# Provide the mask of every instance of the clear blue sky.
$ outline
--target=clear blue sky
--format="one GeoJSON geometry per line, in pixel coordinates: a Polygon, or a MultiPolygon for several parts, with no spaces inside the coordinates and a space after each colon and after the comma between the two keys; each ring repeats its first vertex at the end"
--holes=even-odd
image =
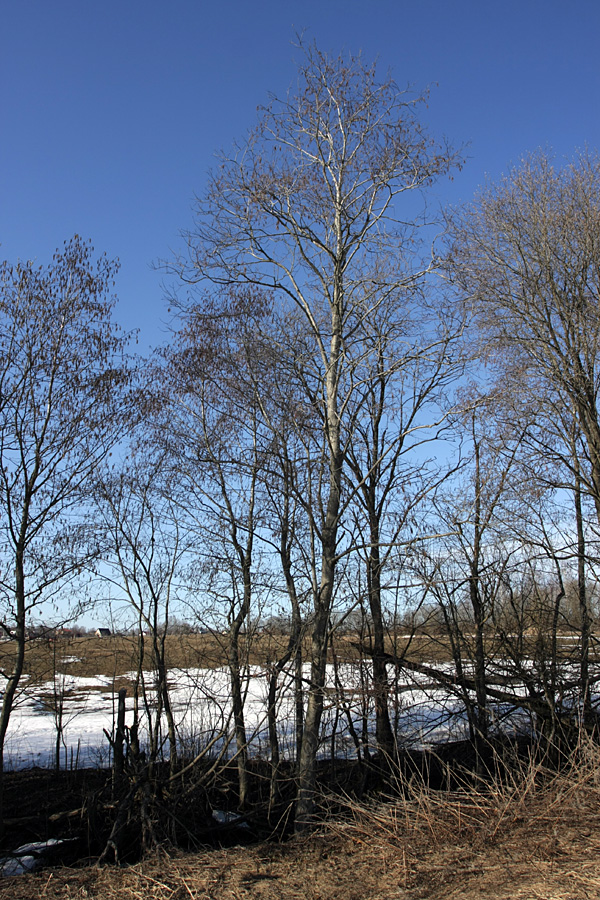
{"type": "Polygon", "coordinates": [[[329,52],[362,50],[368,60],[378,56],[383,72],[390,67],[399,84],[421,88],[437,82],[425,117],[432,132],[469,145],[466,169],[436,191],[441,202],[468,200],[487,175],[495,179],[524,153],[540,146],[553,148],[560,157],[586,145],[600,149],[600,2],[596,0],[411,0],[266,0],[3,0],[0,6],[0,257],[49,259],[55,247],[76,232],[93,241],[96,249],[121,258],[119,320],[128,328],[141,328],[141,350],[164,340],[161,322],[167,319],[159,275],[150,264],[180,245],[179,230],[189,225],[192,194],[201,192],[216,149],[226,148],[255,122],[256,107],[266,100],[268,91],[282,95],[293,81],[299,52],[292,44],[297,30],[329,52]]]}

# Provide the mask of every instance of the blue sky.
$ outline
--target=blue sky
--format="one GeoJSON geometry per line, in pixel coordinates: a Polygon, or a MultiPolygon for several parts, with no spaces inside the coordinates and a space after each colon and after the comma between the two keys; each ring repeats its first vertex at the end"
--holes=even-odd
{"type": "Polygon", "coordinates": [[[179,230],[190,226],[192,195],[201,193],[216,150],[228,147],[254,123],[257,109],[270,92],[283,95],[293,80],[300,53],[293,43],[297,30],[329,52],[362,50],[368,60],[378,57],[383,73],[390,68],[399,84],[421,88],[437,83],[424,117],[433,135],[446,135],[458,145],[468,143],[466,168],[451,181],[437,186],[435,199],[443,203],[469,200],[486,177],[496,178],[525,153],[542,145],[565,157],[584,146],[600,149],[600,3],[596,0],[496,0],[423,0],[325,0],[209,1],[195,0],[6,0],[0,5],[0,257],[49,259],[54,249],[76,232],[92,240],[97,250],[121,259],[118,318],[126,328],[140,327],[140,349],[163,342],[168,317],[159,275],[151,264],[180,245],[179,230]]]}

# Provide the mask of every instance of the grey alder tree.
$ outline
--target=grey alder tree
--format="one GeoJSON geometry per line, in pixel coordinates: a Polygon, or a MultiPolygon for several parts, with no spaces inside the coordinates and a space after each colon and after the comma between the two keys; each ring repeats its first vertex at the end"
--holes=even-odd
{"type": "Polygon", "coordinates": [[[370,646],[364,646],[371,660],[377,749],[380,755],[391,759],[396,751],[396,742],[388,707],[389,687],[385,647],[385,601],[394,560],[413,541],[410,523],[418,508],[428,501],[451,471],[451,464],[438,462],[436,442],[443,438],[450,406],[448,392],[464,368],[458,342],[462,329],[461,317],[452,315],[449,309],[428,301],[424,294],[424,285],[412,284],[389,297],[384,314],[362,324],[365,358],[354,374],[355,383],[351,435],[344,452],[348,481],[347,492],[354,495],[354,513],[359,554],[364,560],[371,632],[370,646]]]}
{"type": "Polygon", "coordinates": [[[150,784],[156,788],[157,767],[163,756],[163,729],[166,722],[170,774],[177,772],[179,755],[177,724],[171,694],[167,644],[172,608],[177,609],[178,590],[189,549],[178,520],[178,511],[173,499],[168,477],[169,470],[161,453],[146,445],[143,449],[132,447],[128,449],[128,459],[117,467],[104,467],[95,482],[96,517],[103,562],[100,576],[103,581],[124,595],[135,614],[137,663],[133,687],[133,719],[130,743],[135,762],[141,761],[139,735],[143,713],[148,742],[147,765],[150,784]]]}
{"type": "Polygon", "coordinates": [[[112,321],[114,279],[118,265],[102,256],[95,260],[92,247],[76,236],[56,252],[49,266],[36,266],[33,262],[3,263],[0,267],[0,582],[3,630],[14,627],[15,653],[11,670],[2,673],[5,682],[0,710],[0,807],[4,746],[11,713],[23,671],[28,622],[33,610],[78,574],[83,563],[95,553],[82,538],[84,517],[79,515],[89,502],[88,489],[94,470],[122,434],[130,409],[130,372],[126,354],[127,339],[112,321]]]}
{"type": "Polygon", "coordinates": [[[164,353],[162,376],[164,406],[155,428],[158,439],[163,440],[172,471],[171,478],[178,486],[173,496],[178,513],[195,545],[195,562],[190,568],[190,579],[225,621],[222,637],[229,671],[240,808],[245,807],[249,789],[247,728],[244,714],[249,672],[247,657],[253,630],[252,613],[258,613],[261,592],[261,550],[257,534],[261,515],[259,481],[264,465],[264,437],[258,402],[247,385],[248,355],[252,353],[251,336],[233,328],[234,318],[221,309],[208,330],[205,319],[190,315],[171,346],[164,353]]]}
{"type": "Polygon", "coordinates": [[[506,387],[522,398],[521,408],[535,407],[539,425],[530,435],[538,473],[558,465],[552,488],[573,492],[578,546],[572,555],[577,561],[580,605],[582,617],[581,673],[584,707],[589,708],[587,661],[590,635],[590,618],[585,592],[586,543],[584,525],[597,530],[600,523],[600,418],[598,406],[600,378],[600,157],[591,150],[578,154],[569,162],[559,163],[549,154],[539,151],[526,157],[496,184],[491,184],[477,196],[473,204],[449,217],[452,238],[449,273],[474,315],[481,352],[491,361],[506,387]],[[588,498],[595,512],[591,520],[584,524],[581,503],[588,498]]]}

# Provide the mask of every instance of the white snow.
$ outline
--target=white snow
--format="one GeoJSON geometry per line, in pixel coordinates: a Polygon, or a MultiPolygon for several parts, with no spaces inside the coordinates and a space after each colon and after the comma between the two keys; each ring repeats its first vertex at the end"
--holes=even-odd
{"type": "MultiPolygon", "coordinates": [[[[113,733],[116,716],[118,688],[110,677],[87,678],[62,675],[55,681],[36,687],[25,685],[22,695],[12,714],[5,745],[6,767],[51,766],[54,761],[57,726],[51,703],[43,702],[59,693],[64,699],[62,719],[64,745],[61,752],[61,765],[89,766],[107,764],[109,760],[109,743],[104,732],[113,733]]],[[[171,700],[180,740],[195,753],[214,738],[220,748],[232,733],[229,675],[225,668],[211,669],[170,670],[169,677],[171,700]]],[[[450,691],[431,684],[425,676],[406,676],[404,681],[390,691],[390,714],[400,738],[414,746],[467,737],[467,728],[463,705],[450,691]]],[[[365,709],[370,671],[368,664],[362,663],[328,668],[323,726],[322,755],[353,756],[356,751],[349,724],[351,720],[356,734],[362,735],[364,720],[372,732],[373,719],[372,698],[365,709]]],[[[258,667],[250,667],[245,678],[245,711],[246,727],[253,753],[268,755],[267,704],[268,672],[258,667]]],[[[283,672],[278,681],[278,726],[282,753],[294,753],[294,704],[291,672],[283,672]]],[[[132,699],[129,695],[126,701],[126,726],[133,722],[132,699]]],[[[303,674],[307,683],[309,672],[307,668],[303,674]]]]}
{"type": "Polygon", "coordinates": [[[0,859],[0,877],[7,877],[24,874],[35,870],[42,867],[44,851],[51,847],[56,846],[65,842],[58,839],[51,838],[43,842],[37,842],[23,845],[14,850],[11,855],[0,859]]]}

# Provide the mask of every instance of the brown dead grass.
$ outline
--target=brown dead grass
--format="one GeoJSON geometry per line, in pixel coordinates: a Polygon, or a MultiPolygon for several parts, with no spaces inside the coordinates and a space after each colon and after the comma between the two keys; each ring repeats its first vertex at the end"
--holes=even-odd
{"type": "MultiPolygon", "coordinates": [[[[119,681],[123,675],[135,671],[139,654],[139,637],[134,635],[113,635],[102,639],[94,636],[74,637],[59,637],[54,640],[40,639],[29,640],[26,647],[24,672],[34,684],[50,681],[56,672],[82,677],[104,676],[119,681]]],[[[213,634],[192,634],[188,635],[168,635],[166,641],[166,659],[169,668],[214,668],[228,664],[227,635],[213,634]]],[[[287,647],[288,638],[284,635],[260,634],[252,637],[244,654],[250,664],[265,665],[281,658],[287,647]]],[[[336,650],[342,659],[358,659],[359,655],[354,638],[348,637],[337,642],[336,650]]],[[[14,641],[0,642],[0,668],[7,671],[11,668],[16,646],[14,641]]],[[[144,668],[152,667],[151,640],[147,636],[144,668]]]]}
{"type": "MultiPolygon", "coordinates": [[[[115,680],[115,689],[121,686],[122,676],[135,670],[139,652],[139,635],[116,635],[100,638],[91,635],[82,637],[59,636],[55,640],[31,639],[26,643],[25,672],[33,684],[50,681],[56,672],[83,677],[104,676],[115,680]]],[[[227,664],[227,635],[214,634],[168,635],[166,639],[166,656],[168,668],[216,668],[227,664]]],[[[393,642],[389,638],[385,650],[401,655],[407,650],[407,659],[417,662],[436,662],[450,660],[451,654],[447,639],[443,636],[415,635],[410,641],[400,633],[393,642]]],[[[252,665],[266,665],[280,658],[286,650],[288,639],[286,635],[260,633],[247,637],[248,645],[242,654],[252,665]]],[[[351,634],[337,636],[335,643],[335,652],[340,660],[352,661],[361,658],[358,636],[351,634]]],[[[16,647],[14,641],[0,641],[0,669],[7,670],[11,669],[16,647]]],[[[152,664],[150,638],[146,637],[145,667],[150,668],[152,664]]],[[[566,654],[572,651],[572,645],[567,642],[564,649],[566,654]]]]}
{"type": "Polygon", "coordinates": [[[471,786],[451,794],[410,787],[405,800],[367,805],[348,803],[345,815],[325,824],[318,833],[280,845],[264,844],[175,856],[159,855],[129,868],[62,869],[8,879],[0,885],[0,900],[88,898],[92,900],[235,900],[254,897],[263,900],[467,900],[580,900],[600,897],[600,750],[590,743],[580,747],[571,765],[556,776],[531,763],[509,782],[484,787],[471,786]]]}

